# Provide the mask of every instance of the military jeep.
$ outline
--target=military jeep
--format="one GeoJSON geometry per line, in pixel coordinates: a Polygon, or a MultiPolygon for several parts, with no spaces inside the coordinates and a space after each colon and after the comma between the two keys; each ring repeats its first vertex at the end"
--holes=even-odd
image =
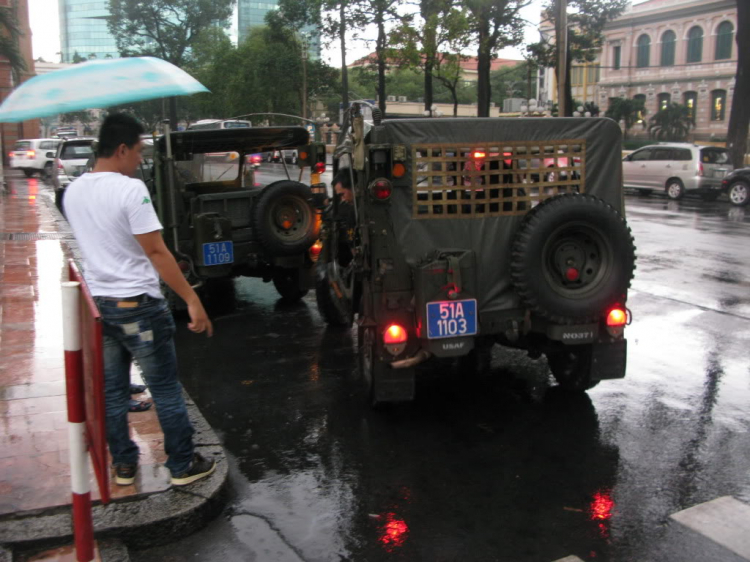
{"type": "Polygon", "coordinates": [[[625,303],[635,266],[635,246],[624,216],[619,127],[613,120],[593,118],[485,119],[430,119],[380,120],[376,109],[369,125],[355,106],[346,139],[337,149],[334,168],[349,170],[354,194],[353,206],[335,199],[323,218],[321,253],[317,265],[316,292],[319,308],[329,325],[350,325],[356,316],[361,369],[372,404],[411,400],[414,396],[415,366],[436,357],[459,357],[464,368],[486,368],[491,348],[496,344],[527,350],[533,358],[545,353],[552,373],[563,389],[585,391],[605,379],[624,378],[626,363],[625,325],[632,319],[625,303]]]}
{"type": "MultiPolygon", "coordinates": [[[[303,127],[270,127],[266,128],[240,128],[170,132],[154,140],[152,166],[143,172],[164,230],[165,240],[186,277],[194,286],[201,288],[215,280],[241,276],[259,277],[272,282],[283,299],[292,301],[302,298],[314,284],[314,255],[309,252],[319,237],[320,215],[311,202],[311,187],[290,178],[262,186],[256,184],[250,155],[268,150],[299,149],[302,154],[322,155],[324,166],[325,146],[310,143],[309,134],[303,127]]],[[[167,287],[163,287],[172,308],[180,309],[185,303],[167,287]]],[[[310,158],[299,162],[300,166],[310,165],[310,158]]]]}

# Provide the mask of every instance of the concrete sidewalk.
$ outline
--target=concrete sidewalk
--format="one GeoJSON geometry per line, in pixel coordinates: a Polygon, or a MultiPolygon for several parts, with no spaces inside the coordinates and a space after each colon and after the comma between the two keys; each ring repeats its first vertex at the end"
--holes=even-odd
{"type": "MultiPolygon", "coordinates": [[[[7,187],[0,197],[0,561],[30,559],[28,552],[72,542],[70,476],[69,472],[60,283],[67,280],[67,258],[78,258],[78,251],[67,223],[54,206],[50,187],[37,178],[26,179],[16,171],[6,172],[7,187]]],[[[196,442],[204,455],[218,459],[217,471],[209,478],[182,489],[171,488],[168,471],[164,466],[163,438],[153,406],[149,411],[130,414],[132,436],[141,449],[140,469],[134,486],[123,487],[111,484],[112,503],[105,507],[95,501],[94,522],[97,539],[117,538],[134,547],[166,542],[194,531],[222,508],[222,491],[227,478],[227,464],[220,442],[189,398],[189,411],[196,430],[196,442]]],[[[101,548],[104,561],[109,557],[121,560],[121,548],[101,548]]],[[[59,554],[35,555],[34,560],[59,560],[59,554]]],[[[100,499],[92,471],[92,499],[100,499]]],[[[133,370],[133,382],[140,382],[139,373],[133,370]]],[[[147,393],[136,398],[147,399],[147,393]]]]}

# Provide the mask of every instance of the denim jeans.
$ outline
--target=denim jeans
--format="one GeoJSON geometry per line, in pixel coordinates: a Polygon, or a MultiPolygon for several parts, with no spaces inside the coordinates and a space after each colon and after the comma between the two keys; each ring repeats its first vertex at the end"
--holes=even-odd
{"type": "Polygon", "coordinates": [[[192,437],[194,430],[189,420],[181,386],[177,377],[177,364],[173,336],[175,332],[175,324],[165,300],[142,295],[136,306],[118,307],[118,301],[104,297],[94,297],[103,321],[106,421],[107,440],[114,464],[137,464],[139,449],[130,437],[128,425],[128,411],[131,361],[136,359],[155,402],[159,421],[164,435],[164,449],[169,458],[165,464],[173,475],[179,475],[188,469],[193,458],[194,448],[192,437]]]}

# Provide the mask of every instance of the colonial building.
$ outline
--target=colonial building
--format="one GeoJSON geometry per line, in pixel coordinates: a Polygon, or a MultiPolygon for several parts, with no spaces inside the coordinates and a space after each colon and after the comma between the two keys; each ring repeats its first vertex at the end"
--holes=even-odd
{"type": "MultiPolygon", "coordinates": [[[[735,80],[737,57],[735,35],[737,28],[736,0],[649,0],[630,7],[617,19],[607,24],[604,31],[605,41],[600,56],[601,74],[598,86],[598,105],[605,111],[611,99],[617,97],[642,99],[645,103],[646,119],[671,102],[683,104],[689,108],[695,122],[694,140],[725,140],[735,80]]],[[[631,132],[639,134],[635,127],[631,132]]]]}

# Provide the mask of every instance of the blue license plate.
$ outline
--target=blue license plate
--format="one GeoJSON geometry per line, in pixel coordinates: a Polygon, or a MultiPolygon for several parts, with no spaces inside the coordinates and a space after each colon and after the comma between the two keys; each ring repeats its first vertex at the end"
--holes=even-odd
{"type": "Polygon", "coordinates": [[[477,335],[477,306],[475,298],[465,300],[432,302],[427,304],[427,337],[431,339],[477,335]]]}
{"type": "Polygon", "coordinates": [[[234,259],[233,250],[233,242],[229,241],[223,241],[225,242],[207,243],[203,243],[203,264],[206,266],[210,266],[223,265],[233,263],[234,259]]]}

